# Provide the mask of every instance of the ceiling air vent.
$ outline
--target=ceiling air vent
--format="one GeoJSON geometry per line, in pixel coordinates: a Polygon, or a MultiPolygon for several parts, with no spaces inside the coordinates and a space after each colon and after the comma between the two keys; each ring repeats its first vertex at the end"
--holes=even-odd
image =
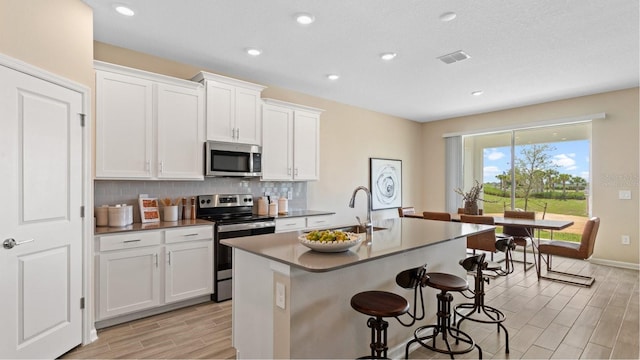
{"type": "Polygon", "coordinates": [[[441,56],[437,58],[446,64],[450,64],[468,59],[471,57],[468,54],[461,50],[455,52],[441,56]]]}

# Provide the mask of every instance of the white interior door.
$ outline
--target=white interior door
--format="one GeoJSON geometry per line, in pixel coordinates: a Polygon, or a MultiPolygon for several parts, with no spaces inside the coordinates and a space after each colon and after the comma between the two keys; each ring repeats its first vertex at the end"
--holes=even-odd
{"type": "Polygon", "coordinates": [[[82,204],[82,131],[79,114],[82,110],[82,94],[37,78],[0,66],[0,208],[0,243],[8,245],[0,247],[0,320],[0,358],[55,358],[82,342],[82,314],[80,309],[82,270],[82,222],[80,211],[82,204]]]}

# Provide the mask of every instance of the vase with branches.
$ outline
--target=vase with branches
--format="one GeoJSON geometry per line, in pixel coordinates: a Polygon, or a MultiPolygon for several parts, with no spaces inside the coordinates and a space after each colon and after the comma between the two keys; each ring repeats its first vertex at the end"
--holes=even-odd
{"type": "Polygon", "coordinates": [[[484,185],[479,182],[480,181],[474,180],[474,184],[469,191],[465,192],[460,188],[453,189],[457,194],[461,195],[464,201],[464,213],[471,215],[478,215],[478,201],[486,201],[480,197],[484,185]]]}

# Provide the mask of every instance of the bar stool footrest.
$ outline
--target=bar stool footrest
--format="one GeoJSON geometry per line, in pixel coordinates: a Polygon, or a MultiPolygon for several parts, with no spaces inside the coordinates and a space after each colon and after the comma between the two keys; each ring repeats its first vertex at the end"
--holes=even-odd
{"type": "Polygon", "coordinates": [[[479,352],[479,359],[482,359],[482,350],[469,335],[462,331],[452,328],[446,329],[446,334],[442,334],[438,326],[439,325],[430,325],[417,328],[414,333],[414,338],[409,342],[417,342],[423,347],[438,353],[447,354],[451,356],[464,354],[473,351],[476,347],[479,352]],[[457,342],[461,341],[468,344],[468,347],[461,349],[452,349],[449,341],[449,337],[457,342]],[[446,346],[446,348],[439,348],[436,344],[440,339],[446,346]],[[432,333],[428,335],[421,335],[431,329],[432,333]],[[430,339],[433,345],[427,343],[430,339]]]}

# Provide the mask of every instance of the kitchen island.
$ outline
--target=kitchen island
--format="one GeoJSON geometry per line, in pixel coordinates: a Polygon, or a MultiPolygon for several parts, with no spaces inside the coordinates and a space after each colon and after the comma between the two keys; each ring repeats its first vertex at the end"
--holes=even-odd
{"type": "MultiPolygon", "coordinates": [[[[354,358],[369,354],[370,332],[366,325],[368,317],[353,310],[350,305],[350,298],[358,292],[369,290],[382,290],[394,292],[412,300],[412,293],[395,285],[395,276],[402,270],[428,264],[428,271],[448,272],[465,277],[465,272],[457,262],[465,256],[466,236],[492,230],[493,226],[403,218],[377,221],[375,231],[360,244],[345,252],[335,253],[321,253],[313,251],[298,242],[302,231],[246,237],[223,240],[223,244],[233,247],[233,343],[239,359],[261,358],[354,358]]],[[[404,346],[418,324],[410,328],[404,327],[393,319],[389,319],[388,340],[390,358],[402,357],[404,346]]],[[[425,288],[426,321],[420,323],[432,322],[435,314],[435,289],[425,288]]]]}

